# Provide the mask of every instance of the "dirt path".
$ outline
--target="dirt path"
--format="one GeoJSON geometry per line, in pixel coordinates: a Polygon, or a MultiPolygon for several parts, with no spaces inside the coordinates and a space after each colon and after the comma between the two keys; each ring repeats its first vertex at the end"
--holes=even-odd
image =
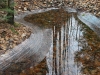
{"type": "Polygon", "coordinates": [[[7,71],[14,69],[17,64],[18,67],[22,67],[17,69],[20,70],[22,68],[24,68],[34,66],[40,62],[42,60],[43,60],[49,50],[51,46],[52,40],[52,36],[51,38],[52,33],[51,29],[42,29],[36,26],[35,26],[32,24],[25,21],[24,20],[23,18],[27,15],[32,14],[38,13],[46,11],[53,9],[56,9],[54,8],[49,8],[51,9],[35,10],[31,12],[26,12],[19,15],[16,15],[15,17],[15,21],[23,24],[24,25],[29,26],[32,30],[33,32],[29,38],[29,39],[26,40],[13,49],[9,51],[7,51],[4,55],[3,53],[0,57],[0,70],[9,70],[7,71]],[[23,62],[25,63],[22,65],[18,65],[18,63],[22,63],[23,62]],[[24,66],[25,65],[27,66],[24,66]]]}

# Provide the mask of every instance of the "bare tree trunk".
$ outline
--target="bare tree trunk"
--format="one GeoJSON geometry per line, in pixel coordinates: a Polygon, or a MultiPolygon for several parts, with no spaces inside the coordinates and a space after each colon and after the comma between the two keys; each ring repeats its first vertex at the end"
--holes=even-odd
{"type": "Polygon", "coordinates": [[[12,0],[7,0],[8,9],[11,9],[13,12],[12,14],[12,12],[8,12],[7,17],[8,17],[8,21],[7,22],[11,24],[14,24],[14,10],[14,6],[11,7],[11,4],[15,2],[12,0]]]}

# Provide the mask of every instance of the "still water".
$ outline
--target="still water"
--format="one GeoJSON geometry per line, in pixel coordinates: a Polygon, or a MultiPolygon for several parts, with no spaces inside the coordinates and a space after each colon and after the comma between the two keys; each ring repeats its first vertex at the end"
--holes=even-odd
{"type": "MultiPolygon", "coordinates": [[[[26,21],[31,23],[37,26],[42,29],[51,29],[52,34],[52,43],[49,51],[41,62],[36,66],[35,67],[31,66],[30,68],[22,69],[18,74],[14,74],[14,71],[12,75],[100,75],[100,37],[86,25],[79,20],[76,13],[69,13],[65,11],[62,9],[54,9],[56,10],[51,10],[46,12],[37,14],[29,15],[24,18],[25,20],[26,21]]],[[[36,59],[35,57],[34,59],[36,59]]],[[[8,74],[10,75],[10,73],[8,74]]]]}

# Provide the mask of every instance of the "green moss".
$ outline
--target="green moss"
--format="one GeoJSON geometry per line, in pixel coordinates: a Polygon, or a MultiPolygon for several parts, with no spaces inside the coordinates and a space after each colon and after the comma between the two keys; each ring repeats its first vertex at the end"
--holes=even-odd
{"type": "Polygon", "coordinates": [[[18,34],[18,33],[15,29],[14,27],[10,27],[10,29],[13,33],[18,34]]]}
{"type": "Polygon", "coordinates": [[[22,25],[20,24],[15,22],[14,25],[14,27],[20,27],[22,25]]]}

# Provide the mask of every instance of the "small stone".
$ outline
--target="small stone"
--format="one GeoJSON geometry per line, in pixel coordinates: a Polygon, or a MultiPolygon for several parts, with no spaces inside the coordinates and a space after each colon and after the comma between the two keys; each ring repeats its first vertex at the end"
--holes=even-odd
{"type": "Polygon", "coordinates": [[[23,33],[21,37],[22,37],[22,38],[26,36],[26,33],[23,33]]]}
{"type": "Polygon", "coordinates": [[[21,10],[22,9],[18,9],[19,13],[21,10]]]}
{"type": "Polygon", "coordinates": [[[20,6],[19,8],[21,8],[20,6]]]}
{"type": "Polygon", "coordinates": [[[96,15],[96,12],[92,13],[95,15],[96,15]]]}
{"type": "Polygon", "coordinates": [[[25,6],[24,8],[25,12],[27,9],[25,6]]]}

